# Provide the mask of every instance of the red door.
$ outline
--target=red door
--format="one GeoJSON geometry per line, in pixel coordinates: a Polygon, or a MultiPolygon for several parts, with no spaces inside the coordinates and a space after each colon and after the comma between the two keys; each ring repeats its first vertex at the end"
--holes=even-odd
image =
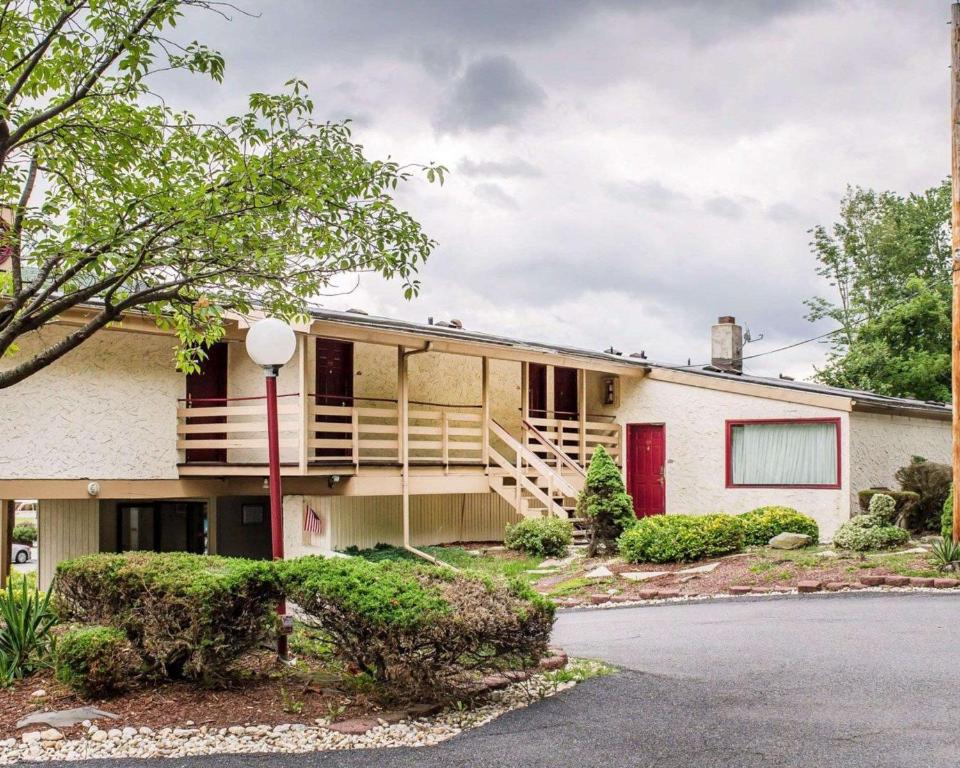
{"type": "Polygon", "coordinates": [[[638,518],[665,513],[665,425],[651,424],[629,424],[627,435],[627,489],[633,500],[635,513],[638,518]]]}
{"type": "MultiPolygon", "coordinates": [[[[188,374],[186,384],[187,407],[226,407],[227,386],[228,344],[219,342],[207,349],[207,359],[202,362],[200,372],[188,374]]],[[[214,462],[225,463],[227,459],[226,449],[208,448],[186,449],[186,462],[214,462]]],[[[226,433],[207,433],[187,435],[187,439],[207,440],[226,439],[226,433]]],[[[226,422],[226,417],[198,417],[190,420],[191,424],[215,424],[226,422]]]]}
{"type": "MultiPolygon", "coordinates": [[[[316,370],[315,401],[317,405],[334,406],[353,406],[353,343],[331,339],[319,338],[316,341],[316,370]]],[[[317,448],[316,457],[323,458],[351,455],[351,450],[344,448],[317,448]]],[[[318,439],[352,439],[352,432],[341,433],[319,432],[315,434],[318,439]]],[[[350,417],[326,416],[321,420],[331,423],[349,423],[350,417]]]]}
{"type": "Polygon", "coordinates": [[[529,363],[528,369],[529,385],[529,417],[534,418],[545,418],[547,414],[547,372],[546,365],[538,363],[529,363]]]}

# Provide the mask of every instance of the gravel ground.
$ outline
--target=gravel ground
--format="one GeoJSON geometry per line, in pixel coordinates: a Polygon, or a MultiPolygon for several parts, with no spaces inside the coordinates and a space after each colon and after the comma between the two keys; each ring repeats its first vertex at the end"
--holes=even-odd
{"type": "Polygon", "coordinates": [[[81,737],[67,738],[55,729],[28,731],[19,738],[0,741],[0,766],[25,761],[70,761],[104,758],[178,758],[226,753],[238,754],[267,753],[299,753],[384,747],[418,747],[438,744],[462,732],[488,723],[505,713],[572,687],[576,682],[555,682],[551,675],[538,674],[525,681],[491,693],[482,704],[470,709],[449,709],[433,717],[404,720],[392,724],[381,720],[377,726],[362,734],[345,734],[329,728],[329,720],[319,720],[312,726],[298,724],[233,726],[229,728],[167,728],[156,730],[149,728],[104,729],[95,724],[89,725],[81,737]]]}

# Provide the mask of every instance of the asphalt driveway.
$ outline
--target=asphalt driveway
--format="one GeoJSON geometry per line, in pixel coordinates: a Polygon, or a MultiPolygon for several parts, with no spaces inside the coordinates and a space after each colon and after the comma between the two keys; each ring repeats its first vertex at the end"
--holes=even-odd
{"type": "MultiPolygon", "coordinates": [[[[960,701],[957,694],[960,665],[960,599],[950,595],[863,595],[679,605],[565,613],[558,622],[554,640],[572,654],[605,659],[622,667],[621,673],[589,682],[432,748],[322,753],[303,756],[229,756],[163,761],[163,767],[318,766],[404,767],[409,766],[521,766],[638,768],[775,766],[848,768],[858,766],[899,768],[953,766],[960,764],[960,701]]],[[[104,762],[104,766],[143,766],[143,762],[104,762]]]]}

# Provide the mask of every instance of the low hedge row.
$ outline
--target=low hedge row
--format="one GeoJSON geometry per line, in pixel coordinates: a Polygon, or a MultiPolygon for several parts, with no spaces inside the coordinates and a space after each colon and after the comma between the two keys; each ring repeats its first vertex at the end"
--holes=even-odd
{"type": "Polygon", "coordinates": [[[540,557],[560,557],[566,554],[567,548],[572,540],[573,527],[569,521],[554,516],[542,518],[525,518],[514,524],[507,524],[505,531],[504,545],[509,549],[540,557]]]}
{"type": "Polygon", "coordinates": [[[818,526],[813,519],[787,507],[768,506],[759,508],[738,516],[723,514],[701,515],[659,515],[642,519],[622,534],[618,541],[620,554],[630,563],[650,562],[654,563],[683,562],[728,554],[750,545],[766,545],[772,537],[784,532],[807,534],[815,544],[819,539],[818,526]]]}

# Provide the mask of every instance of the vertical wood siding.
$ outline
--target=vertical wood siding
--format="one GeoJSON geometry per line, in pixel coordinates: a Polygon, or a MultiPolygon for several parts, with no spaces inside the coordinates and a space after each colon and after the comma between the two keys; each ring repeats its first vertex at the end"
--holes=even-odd
{"type": "MultiPolygon", "coordinates": [[[[431,495],[411,496],[411,542],[415,547],[463,541],[502,541],[505,526],[519,519],[518,515],[503,499],[492,493],[482,494],[431,495]]],[[[325,497],[322,502],[329,514],[330,528],[330,547],[339,551],[353,545],[363,549],[382,543],[402,545],[402,516],[401,499],[397,496],[378,496],[374,497],[325,497]]]]}
{"type": "Polygon", "coordinates": [[[38,578],[40,589],[48,589],[57,566],[62,561],[99,551],[99,501],[95,499],[77,499],[73,500],[39,500],[39,557],[38,578]]]}

